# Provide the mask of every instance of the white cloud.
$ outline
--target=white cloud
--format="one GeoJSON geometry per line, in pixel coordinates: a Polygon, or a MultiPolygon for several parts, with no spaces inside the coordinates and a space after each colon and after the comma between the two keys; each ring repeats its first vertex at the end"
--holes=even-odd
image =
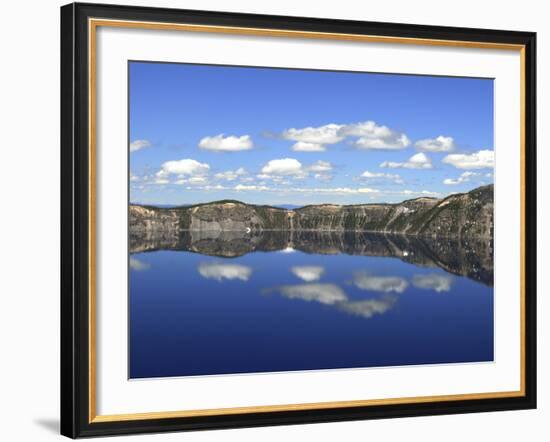
{"type": "Polygon", "coordinates": [[[317,127],[308,127],[299,129],[293,128],[284,131],[282,135],[284,139],[296,141],[291,150],[306,152],[320,152],[326,150],[326,145],[335,144],[349,137],[354,137],[353,145],[361,149],[370,149],[393,150],[404,149],[410,145],[410,140],[405,134],[391,129],[386,126],[377,125],[374,121],[361,122],[342,125],[333,123],[317,127]]]}
{"type": "Polygon", "coordinates": [[[240,191],[259,191],[272,192],[295,193],[316,193],[339,194],[355,194],[378,193],[378,189],[366,188],[349,188],[345,187],[337,188],[312,188],[292,187],[276,188],[263,185],[251,185],[239,184],[233,187],[233,190],[240,191]]]}
{"type": "Polygon", "coordinates": [[[192,176],[188,178],[184,176],[183,176],[174,182],[174,184],[181,185],[185,184],[196,185],[204,185],[208,183],[208,177],[199,175],[200,176],[192,176]]]}
{"type": "Polygon", "coordinates": [[[210,166],[205,163],[201,163],[195,160],[191,159],[183,159],[181,160],[176,160],[168,161],[162,164],[161,169],[156,175],[159,177],[165,177],[172,174],[186,176],[203,175],[209,172],[210,166]]]}
{"type": "Polygon", "coordinates": [[[386,126],[379,126],[373,121],[366,121],[347,125],[341,129],[341,133],[347,136],[353,136],[360,137],[352,143],[357,147],[363,149],[397,150],[407,148],[410,144],[410,139],[403,133],[398,132],[391,129],[386,126]]]}
{"type": "Polygon", "coordinates": [[[326,161],[318,160],[310,166],[309,167],[308,169],[313,172],[322,173],[330,172],[333,168],[332,164],[330,162],[326,161]]]}
{"type": "Polygon", "coordinates": [[[306,188],[295,188],[291,190],[298,192],[307,192],[320,193],[343,194],[351,194],[374,193],[378,193],[378,190],[370,188],[355,188],[342,187],[338,188],[314,188],[310,189],[306,188]]]}
{"type": "Polygon", "coordinates": [[[405,162],[399,162],[385,161],[379,165],[380,167],[387,168],[396,168],[419,169],[430,169],[433,167],[430,159],[424,153],[420,152],[412,156],[405,162]]]}
{"type": "Polygon", "coordinates": [[[299,141],[293,145],[291,149],[294,151],[307,152],[321,152],[326,151],[326,147],[324,145],[317,143],[306,142],[302,141],[299,141]]]}
{"type": "Polygon", "coordinates": [[[270,189],[266,186],[251,185],[237,184],[233,189],[237,191],[269,191],[270,189]]]}
{"type": "Polygon", "coordinates": [[[296,276],[304,281],[309,282],[318,281],[321,277],[325,270],[323,266],[295,266],[291,268],[291,272],[296,276]]]}
{"type": "Polygon", "coordinates": [[[155,184],[171,184],[169,179],[171,175],[177,175],[177,180],[173,183],[180,185],[184,184],[199,185],[203,185],[208,183],[207,175],[210,168],[208,164],[199,162],[192,159],[184,159],[180,160],[174,160],[163,163],[160,170],[156,173],[152,182],[155,184]]]}
{"type": "Polygon", "coordinates": [[[371,275],[366,272],[359,272],[354,275],[353,283],[358,289],[366,290],[387,293],[393,292],[398,293],[403,293],[408,286],[408,282],[403,278],[395,276],[377,276],[371,275]]]}
{"type": "Polygon", "coordinates": [[[423,139],[416,142],[415,145],[416,148],[421,151],[432,152],[449,152],[455,149],[454,139],[451,137],[439,136],[434,139],[423,139]]]}
{"type": "Polygon", "coordinates": [[[132,270],[137,271],[142,271],[147,270],[150,268],[150,264],[144,262],[133,257],[130,257],[129,261],[129,265],[132,270]]]}
{"type": "Polygon", "coordinates": [[[325,181],[330,181],[332,178],[331,172],[333,168],[332,164],[328,161],[318,160],[307,168],[307,170],[314,173],[313,177],[318,180],[325,181]]]}
{"type": "Polygon", "coordinates": [[[332,180],[333,176],[329,174],[317,173],[312,176],[317,180],[324,181],[328,181],[332,180]]]}
{"type": "Polygon", "coordinates": [[[224,133],[219,135],[210,137],[208,136],[201,139],[198,146],[203,149],[214,151],[232,152],[239,151],[249,150],[253,148],[253,143],[251,138],[249,135],[237,136],[230,136],[224,137],[224,133]]]}
{"type": "Polygon", "coordinates": [[[442,194],[441,193],[433,191],[425,190],[418,190],[405,189],[401,190],[383,190],[379,192],[383,195],[393,195],[414,196],[439,196],[442,194]]]}
{"type": "Polygon", "coordinates": [[[130,181],[132,182],[136,182],[140,181],[140,177],[137,176],[130,172],[130,181]]]}
{"type": "Polygon", "coordinates": [[[494,151],[490,150],[481,150],[471,154],[451,154],[446,156],[441,162],[452,165],[457,168],[462,169],[471,169],[494,168],[494,151]]]}
{"type": "Polygon", "coordinates": [[[395,192],[386,192],[389,193],[393,193],[403,195],[418,195],[431,196],[435,196],[442,195],[438,192],[425,190],[417,191],[406,189],[404,190],[395,192]]]}
{"type": "Polygon", "coordinates": [[[402,184],[404,182],[402,178],[397,174],[381,173],[366,171],[364,171],[360,176],[360,178],[363,178],[369,180],[389,180],[394,182],[398,184],[402,184]]]}
{"type": "Polygon", "coordinates": [[[321,193],[344,194],[353,194],[372,193],[376,193],[380,192],[376,189],[364,187],[360,188],[338,187],[340,188],[295,188],[283,189],[286,191],[302,193],[321,193]]]}
{"type": "MultiPolygon", "coordinates": [[[[203,190],[210,191],[223,190],[227,190],[228,188],[219,184],[215,185],[207,185],[202,187],[201,189],[203,190]]],[[[189,187],[186,189],[191,190],[198,190],[195,188],[191,188],[189,187]]]]}
{"type": "Polygon", "coordinates": [[[481,174],[473,172],[467,171],[463,173],[457,178],[455,179],[448,178],[443,180],[443,183],[447,185],[454,185],[461,184],[467,182],[469,182],[472,177],[478,176],[481,174]]]}
{"type": "Polygon", "coordinates": [[[257,176],[261,179],[271,179],[274,177],[282,177],[304,178],[307,174],[302,165],[298,160],[291,158],[284,158],[282,159],[278,159],[270,160],[261,170],[261,174],[257,176]]]}
{"type": "Polygon", "coordinates": [[[232,187],[223,186],[219,184],[215,185],[207,185],[200,187],[187,188],[190,190],[207,190],[205,191],[220,190],[249,191],[269,192],[283,194],[301,193],[308,194],[356,195],[367,194],[388,195],[399,195],[411,197],[414,196],[440,196],[442,193],[426,190],[413,190],[409,189],[399,190],[380,190],[375,188],[367,187],[352,188],[348,187],[272,187],[261,184],[244,184],[240,183],[232,187]]]}
{"type": "Polygon", "coordinates": [[[453,280],[451,276],[434,274],[430,274],[420,275],[418,274],[413,276],[412,282],[415,287],[423,289],[427,289],[434,290],[439,293],[440,292],[445,292],[450,291],[453,280]]]}
{"type": "Polygon", "coordinates": [[[293,128],[284,131],[282,135],[284,139],[296,141],[292,148],[294,151],[311,152],[317,152],[326,150],[325,144],[334,144],[339,142],[345,138],[345,135],[340,134],[340,129],[344,126],[337,124],[329,124],[319,127],[308,127],[299,129],[293,128]]]}
{"type": "Polygon", "coordinates": [[[135,152],[145,148],[151,147],[152,146],[151,142],[145,139],[137,139],[139,140],[135,140],[130,143],[130,152],[135,152]]]}
{"type": "Polygon", "coordinates": [[[242,167],[239,168],[235,170],[230,170],[214,174],[215,179],[220,180],[233,181],[240,177],[245,175],[247,174],[246,170],[242,167]]]}
{"type": "Polygon", "coordinates": [[[302,164],[298,160],[290,158],[280,159],[270,160],[261,170],[262,174],[269,175],[273,174],[278,175],[293,175],[297,174],[302,173],[302,164]]]}
{"type": "Polygon", "coordinates": [[[198,265],[198,270],[201,276],[208,279],[213,279],[221,282],[224,279],[232,280],[236,279],[244,281],[248,281],[252,274],[252,270],[250,267],[238,264],[207,263],[202,263],[198,265]]]}
{"type": "Polygon", "coordinates": [[[290,299],[300,299],[306,301],[313,301],[328,305],[332,305],[341,302],[346,301],[348,298],[341,288],[334,284],[308,283],[310,284],[288,285],[278,287],[278,289],[282,295],[290,299]]]}

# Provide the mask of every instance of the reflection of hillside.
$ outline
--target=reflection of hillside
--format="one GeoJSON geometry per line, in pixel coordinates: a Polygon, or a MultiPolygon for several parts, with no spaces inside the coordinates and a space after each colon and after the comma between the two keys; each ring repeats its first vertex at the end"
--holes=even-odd
{"type": "Polygon", "coordinates": [[[179,237],[171,235],[130,235],[130,253],[158,250],[181,250],[221,257],[235,257],[258,251],[273,251],[293,249],[307,253],[326,254],[348,254],[352,255],[394,257],[413,264],[431,267],[439,267],[451,273],[462,275],[489,285],[493,285],[493,257],[492,242],[487,240],[433,239],[399,235],[389,235],[359,232],[269,231],[249,234],[235,231],[183,231],[179,237]]]}
{"type": "Polygon", "coordinates": [[[136,253],[159,250],[166,249],[181,249],[180,238],[176,235],[164,232],[144,232],[146,231],[138,233],[140,234],[131,233],[129,237],[129,249],[130,253],[136,253]]]}

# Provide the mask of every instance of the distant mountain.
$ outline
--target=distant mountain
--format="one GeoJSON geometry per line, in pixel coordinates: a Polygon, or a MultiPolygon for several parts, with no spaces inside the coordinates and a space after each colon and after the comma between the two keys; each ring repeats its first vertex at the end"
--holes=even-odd
{"type": "MultiPolygon", "coordinates": [[[[146,207],[167,208],[177,208],[190,207],[199,204],[158,204],[150,205],[145,203],[135,202],[130,202],[130,206],[142,206],[146,207]]],[[[272,207],[291,210],[303,207],[299,205],[287,204],[277,204],[272,207]]],[[[234,201],[240,203],[240,201],[234,201]]],[[[246,204],[245,202],[241,204],[246,204]]]]}
{"type": "MultiPolygon", "coordinates": [[[[192,205],[190,204],[156,204],[154,205],[149,207],[164,208],[171,208],[188,207],[192,205]]],[[[147,203],[145,204],[137,202],[130,202],[130,206],[141,206],[148,207],[147,203]]]]}
{"type": "Polygon", "coordinates": [[[301,207],[300,205],[286,204],[279,204],[274,206],[274,207],[281,208],[289,210],[292,210],[297,209],[301,207]]]}
{"type": "Polygon", "coordinates": [[[140,235],[178,237],[182,231],[246,232],[277,231],[374,232],[405,234],[430,237],[460,237],[493,238],[493,185],[478,188],[466,193],[451,195],[443,199],[421,197],[393,204],[369,204],[347,205],[324,204],[293,208],[283,208],[268,206],[246,204],[235,200],[226,200],[173,208],[167,208],[151,206],[130,205],[130,235],[140,235]]]}

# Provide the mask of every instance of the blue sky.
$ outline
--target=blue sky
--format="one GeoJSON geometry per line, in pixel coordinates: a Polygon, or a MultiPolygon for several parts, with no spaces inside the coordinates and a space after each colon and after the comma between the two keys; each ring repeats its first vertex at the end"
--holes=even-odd
{"type": "Polygon", "coordinates": [[[344,204],[399,201],[424,195],[439,197],[493,182],[493,80],[480,79],[260,68],[209,66],[165,63],[129,62],[130,126],[130,201],[151,204],[186,204],[224,199],[237,199],[248,203],[301,205],[326,202],[344,204]]]}

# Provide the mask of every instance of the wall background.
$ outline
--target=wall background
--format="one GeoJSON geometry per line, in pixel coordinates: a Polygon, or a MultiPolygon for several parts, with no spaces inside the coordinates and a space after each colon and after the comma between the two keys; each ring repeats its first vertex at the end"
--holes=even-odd
{"type": "MultiPolygon", "coordinates": [[[[0,427],[1,438],[10,441],[26,440],[41,441],[58,439],[59,295],[59,6],[66,2],[55,0],[9,2],[3,6],[0,45],[1,56],[0,83],[1,148],[0,153],[0,194],[2,201],[0,228],[3,234],[0,244],[0,341],[2,352],[0,367],[0,407],[3,418],[0,427]]],[[[522,439],[543,440],[550,429],[550,391],[547,376],[550,351],[546,343],[550,333],[550,323],[542,317],[550,308],[550,303],[544,296],[549,280],[543,281],[544,265],[550,254],[550,242],[543,226],[550,218],[550,205],[543,201],[544,189],[550,185],[550,177],[544,174],[544,166],[549,160],[545,146],[549,141],[545,126],[550,98],[546,80],[549,76],[548,52],[550,47],[549,9],[544,2],[528,1],[521,2],[465,0],[451,3],[425,0],[393,0],[382,2],[359,2],[351,0],[332,2],[279,0],[269,2],[208,0],[146,1],[119,0],[124,4],[380,21],[534,31],[538,31],[538,102],[539,238],[537,246],[539,253],[539,410],[325,424],[128,437],[122,440],[250,441],[311,440],[418,439],[424,441],[463,441],[468,439],[509,441],[522,439]]]]}

